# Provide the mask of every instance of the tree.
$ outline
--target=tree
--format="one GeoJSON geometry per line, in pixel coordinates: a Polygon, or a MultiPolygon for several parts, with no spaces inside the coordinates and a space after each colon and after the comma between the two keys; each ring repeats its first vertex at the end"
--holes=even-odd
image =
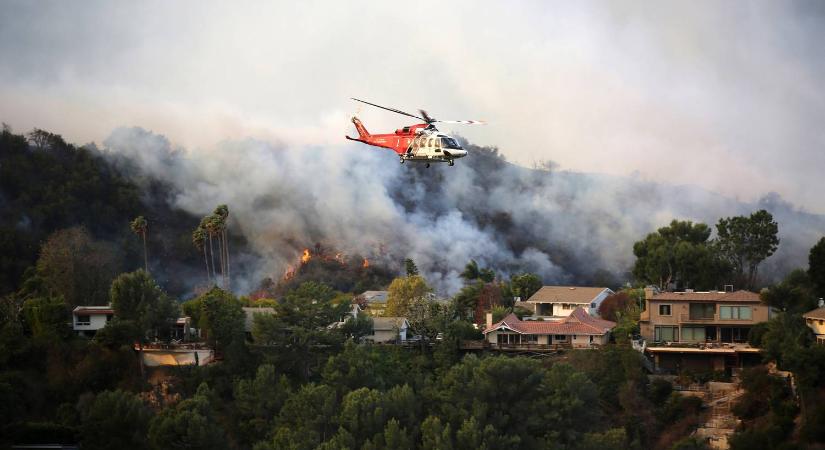
{"type": "Polygon", "coordinates": [[[132,393],[117,390],[115,391],[105,391],[97,395],[87,410],[83,412],[81,420],[82,443],[83,449],[107,449],[118,448],[143,449],[148,448],[146,437],[152,412],[132,393]]]}
{"type": "Polygon", "coordinates": [[[374,325],[372,317],[365,313],[359,312],[355,318],[348,316],[341,328],[342,333],[349,338],[352,339],[356,342],[360,342],[363,337],[368,336],[372,334],[374,325]]]}
{"type": "Polygon", "coordinates": [[[108,293],[109,287],[116,273],[117,267],[114,251],[110,245],[93,240],[83,226],[56,231],[43,243],[37,265],[38,274],[42,277],[45,286],[52,295],[62,297],[70,309],[81,304],[90,305],[105,305],[108,301],[108,293]]]}
{"type": "Polygon", "coordinates": [[[778,225],[770,213],[763,209],[752,213],[749,217],[739,216],[724,218],[720,219],[716,226],[717,234],[715,244],[720,254],[731,266],[736,276],[737,282],[749,289],[753,289],[755,287],[759,264],[774,253],[779,244],[778,231],[778,225]]]}
{"type": "Polygon", "coordinates": [[[480,268],[477,262],[473,259],[465,266],[465,270],[460,275],[467,283],[476,280],[480,280],[486,282],[492,282],[495,278],[495,272],[489,268],[480,268]]]}
{"type": "Polygon", "coordinates": [[[523,301],[527,300],[542,287],[543,283],[539,276],[533,273],[524,273],[511,276],[510,284],[510,288],[514,297],[519,297],[523,301]]]}
{"type": "Polygon", "coordinates": [[[414,276],[419,275],[419,271],[416,265],[412,259],[408,258],[404,261],[407,276],[414,276]]]}
{"type": "Polygon", "coordinates": [[[825,237],[822,237],[811,249],[809,253],[809,264],[808,273],[810,278],[816,289],[815,294],[818,298],[825,298],[825,237]]]}
{"type": "Polygon", "coordinates": [[[141,334],[135,337],[145,341],[148,332],[155,336],[168,337],[172,322],[178,315],[178,307],[170,297],[165,294],[146,271],[140,269],[134,272],[122,274],[113,281],[110,291],[110,297],[117,321],[130,321],[134,323],[141,334]]]}
{"type": "Polygon", "coordinates": [[[138,235],[142,236],[144,253],[144,269],[148,274],[148,255],[146,243],[146,233],[148,228],[148,224],[144,216],[139,216],[130,223],[130,227],[133,232],[138,235]]]}
{"type": "Polygon", "coordinates": [[[453,450],[450,425],[443,426],[441,420],[436,416],[428,416],[421,425],[421,450],[453,450]]]}
{"type": "Polygon", "coordinates": [[[214,287],[195,300],[189,309],[197,309],[198,326],[208,331],[208,341],[217,351],[224,352],[234,343],[244,344],[244,337],[245,315],[240,301],[231,293],[217,287],[214,287]]]}
{"type": "Polygon", "coordinates": [[[598,311],[599,316],[606,320],[617,322],[618,318],[617,313],[620,313],[626,310],[630,305],[635,305],[636,301],[629,296],[626,292],[622,291],[621,292],[615,293],[605,298],[599,306],[598,311]]]}
{"type": "Polygon", "coordinates": [[[817,299],[814,286],[807,272],[801,269],[797,269],[788,274],[782,282],[763,290],[760,294],[761,300],[768,305],[783,311],[797,314],[801,314],[816,308],[817,304],[817,299]]]}
{"type": "Polygon", "coordinates": [[[148,436],[153,448],[158,449],[176,448],[181,449],[224,449],[228,447],[224,432],[218,424],[210,403],[213,395],[207,384],[202,383],[193,397],[182,401],[173,407],[164,410],[151,421],[148,436]]]}
{"type": "Polygon", "coordinates": [[[278,375],[274,366],[270,364],[264,364],[258,367],[255,377],[251,379],[237,380],[233,388],[234,405],[238,412],[239,435],[246,443],[251,444],[265,438],[267,433],[274,425],[274,421],[291,392],[287,378],[282,375],[278,375]]]}
{"type": "Polygon", "coordinates": [[[725,265],[710,248],[708,240],[712,230],[705,224],[673,220],[669,226],[660,228],[656,232],[648,234],[645,239],[634,244],[633,249],[636,260],[633,270],[634,277],[641,282],[656,285],[662,290],[668,290],[673,282],[677,288],[691,287],[696,288],[708,288],[716,286],[725,272],[725,265]]]}
{"type": "Polygon", "coordinates": [[[203,251],[207,277],[207,284],[211,283],[212,278],[210,273],[210,269],[205,242],[208,238],[206,230],[200,225],[192,232],[192,243],[199,251],[203,251]]]}
{"type": "Polygon", "coordinates": [[[417,275],[405,277],[399,277],[393,280],[388,289],[388,297],[387,302],[386,315],[391,316],[400,316],[405,317],[409,312],[410,305],[417,299],[423,298],[433,290],[427,284],[423,277],[417,275]]]}

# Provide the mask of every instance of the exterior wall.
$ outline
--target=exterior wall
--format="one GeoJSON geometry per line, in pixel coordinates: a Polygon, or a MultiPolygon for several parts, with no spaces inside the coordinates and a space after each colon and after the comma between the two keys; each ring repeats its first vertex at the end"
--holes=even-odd
{"type": "Polygon", "coordinates": [[[398,339],[399,333],[395,330],[374,330],[373,334],[371,337],[372,341],[377,343],[382,342],[393,342],[398,339]]]}
{"type": "Polygon", "coordinates": [[[79,334],[88,334],[83,332],[92,331],[96,331],[105,327],[108,322],[107,319],[107,314],[80,314],[83,315],[88,315],[90,320],[89,321],[89,325],[79,325],[77,319],[77,315],[73,314],[73,330],[79,332],[79,334]]]}
{"type": "MultiPolygon", "coordinates": [[[[654,341],[655,335],[655,326],[674,326],[679,328],[678,340],[683,341],[682,328],[686,326],[746,327],[750,327],[758,323],[764,322],[769,319],[769,307],[760,303],[728,302],[707,302],[675,301],[647,299],[647,312],[649,316],[649,321],[640,323],[640,332],[647,341],[654,341]],[[720,319],[720,306],[743,306],[751,308],[751,319],[720,319]],[[690,319],[690,305],[699,303],[714,303],[714,317],[706,319],[690,319]],[[670,305],[670,315],[659,314],[661,305],[670,305]]],[[[717,329],[716,338],[712,341],[720,341],[721,333],[717,329]]]]}
{"type": "MultiPolygon", "coordinates": [[[[571,345],[577,348],[587,348],[591,347],[590,335],[566,335],[564,340],[557,340],[554,335],[537,335],[537,340],[536,344],[545,345],[553,344],[556,345],[571,345]]],[[[498,334],[514,334],[512,333],[501,333],[498,331],[492,331],[486,335],[486,341],[491,344],[498,344],[498,334]]],[[[608,343],[609,335],[605,334],[600,336],[593,336],[593,344],[603,345],[608,343]]]]}
{"type": "Polygon", "coordinates": [[[599,307],[604,300],[606,298],[614,292],[612,290],[606,289],[587,303],[573,303],[561,301],[562,302],[549,302],[533,303],[537,306],[536,311],[542,313],[537,315],[564,317],[569,316],[577,307],[581,307],[592,316],[598,316],[597,312],[599,307]],[[590,306],[595,303],[594,307],[590,306]]]}
{"type": "Polygon", "coordinates": [[[817,343],[821,344],[825,344],[825,320],[821,319],[810,318],[806,318],[806,323],[808,327],[812,329],[817,338],[817,343]]]}
{"type": "Polygon", "coordinates": [[[598,316],[598,309],[601,304],[606,298],[614,293],[612,290],[607,289],[600,294],[590,303],[595,303],[595,307],[591,308],[589,304],[586,309],[591,316],[598,316]]]}

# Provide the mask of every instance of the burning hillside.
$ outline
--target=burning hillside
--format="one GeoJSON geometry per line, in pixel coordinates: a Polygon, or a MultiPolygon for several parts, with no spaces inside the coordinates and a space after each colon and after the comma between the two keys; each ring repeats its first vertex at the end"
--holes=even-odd
{"type": "MultiPolygon", "coordinates": [[[[753,205],[736,201],[693,187],[675,187],[625,178],[529,169],[509,164],[493,149],[464,145],[471,153],[454,167],[407,167],[382,154],[349,147],[314,148],[310,152],[251,140],[223,143],[206,158],[194,158],[174,149],[165,138],[137,128],[116,130],[105,143],[111,154],[131,158],[144,173],[174,185],[173,205],[196,214],[209,213],[217,201],[228,204],[252,250],[237,258],[245,266],[246,285],[236,285],[242,291],[250,291],[266,274],[277,273],[275,284],[289,284],[305,278],[301,275],[318,271],[345,290],[353,290],[362,279],[357,272],[401,274],[403,258],[413,258],[424,276],[439,292],[453,293],[463,284],[458,274],[471,258],[503,275],[526,271],[538,273],[546,283],[588,283],[623,282],[633,259],[632,244],[674,217],[713,224],[721,217],[749,213],[758,208],[768,209],[779,223],[781,246],[760,271],[768,281],[782,275],[776,268],[804,265],[808,250],[825,231],[825,217],[800,212],[773,195],[753,205]],[[343,256],[336,258],[337,252],[318,252],[306,242],[334,242],[343,256]],[[285,271],[291,274],[289,280],[280,280],[285,271]],[[382,245],[383,251],[369,251],[382,245]]],[[[135,172],[138,184],[147,177],[135,172]]]]}

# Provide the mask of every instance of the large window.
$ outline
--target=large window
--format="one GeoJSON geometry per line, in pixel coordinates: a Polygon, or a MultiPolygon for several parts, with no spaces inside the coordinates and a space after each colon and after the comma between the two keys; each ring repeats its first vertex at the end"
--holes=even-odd
{"type": "Polygon", "coordinates": [[[659,315],[662,316],[671,316],[671,305],[667,304],[668,305],[659,305],[659,315]]]}
{"type": "Polygon", "coordinates": [[[704,342],[706,337],[705,332],[705,327],[682,327],[682,340],[688,342],[704,342]]]}
{"type": "Polygon", "coordinates": [[[720,319],[727,320],[748,320],[752,319],[752,308],[749,306],[720,306],[720,319]]]}
{"type": "Polygon", "coordinates": [[[673,342],[678,341],[678,328],[673,326],[655,326],[654,331],[654,341],[659,342],[673,342]]]}
{"type": "Polygon", "coordinates": [[[695,303],[690,305],[689,314],[690,320],[703,319],[713,319],[715,312],[715,304],[711,303],[695,303]]]}
{"type": "Polygon", "coordinates": [[[90,325],[90,316],[88,315],[77,315],[77,322],[76,320],[77,325],[90,325]]]}

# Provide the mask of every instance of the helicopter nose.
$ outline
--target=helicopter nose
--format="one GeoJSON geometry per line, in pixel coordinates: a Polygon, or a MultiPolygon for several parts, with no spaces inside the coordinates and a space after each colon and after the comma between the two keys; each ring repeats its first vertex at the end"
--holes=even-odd
{"type": "Polygon", "coordinates": [[[457,150],[453,150],[450,152],[452,156],[456,158],[460,158],[465,156],[467,155],[467,151],[465,150],[461,150],[455,149],[457,150]]]}

